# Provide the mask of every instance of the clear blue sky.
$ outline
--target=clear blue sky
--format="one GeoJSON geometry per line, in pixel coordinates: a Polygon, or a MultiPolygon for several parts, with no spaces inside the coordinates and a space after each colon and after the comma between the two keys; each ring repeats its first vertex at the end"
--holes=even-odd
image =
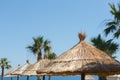
{"type": "Polygon", "coordinates": [[[112,18],[112,16],[109,11],[110,11],[110,9],[108,5],[108,3],[112,3],[112,2],[116,4],[119,0],[0,0],[0,58],[2,58],[6,57],[11,62],[10,64],[14,67],[21,63],[21,65],[25,64],[26,59],[29,59],[32,64],[36,61],[36,57],[29,51],[25,48],[27,46],[33,43],[32,37],[43,36],[44,36],[44,39],[47,39],[51,41],[52,49],[58,55],[69,49],[76,44],[79,40],[77,36],[78,32],[85,32],[87,35],[86,42],[90,42],[91,37],[96,37],[99,33],[103,33],[103,26],[102,22],[106,19],[112,18]]]}

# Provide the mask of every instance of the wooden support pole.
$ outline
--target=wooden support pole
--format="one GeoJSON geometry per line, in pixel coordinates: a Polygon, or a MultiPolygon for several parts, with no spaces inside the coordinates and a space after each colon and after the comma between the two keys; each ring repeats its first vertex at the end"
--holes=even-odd
{"type": "Polygon", "coordinates": [[[29,76],[27,76],[27,80],[29,80],[29,76]]]}
{"type": "Polygon", "coordinates": [[[17,80],[19,80],[19,74],[17,77],[17,80]]]}
{"type": "Polygon", "coordinates": [[[81,76],[81,80],[85,80],[85,73],[82,73],[81,76]]]}

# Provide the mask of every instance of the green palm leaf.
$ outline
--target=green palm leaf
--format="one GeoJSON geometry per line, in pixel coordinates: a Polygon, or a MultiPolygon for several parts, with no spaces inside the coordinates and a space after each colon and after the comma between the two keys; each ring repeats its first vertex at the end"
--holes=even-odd
{"type": "Polygon", "coordinates": [[[115,18],[111,21],[106,22],[106,26],[107,26],[104,31],[104,32],[106,36],[111,33],[113,34],[114,38],[119,38],[120,34],[120,4],[119,2],[117,6],[119,8],[116,8],[116,6],[114,4],[110,4],[109,2],[110,9],[111,8],[110,12],[113,16],[115,18]]]}
{"type": "Polygon", "coordinates": [[[11,65],[9,65],[9,60],[8,62],[7,58],[1,58],[0,61],[0,66],[2,70],[2,76],[1,80],[4,80],[4,69],[10,69],[11,67],[11,65]]]}
{"type": "Polygon", "coordinates": [[[113,42],[113,39],[108,40],[106,41],[101,38],[101,35],[99,35],[95,38],[92,38],[91,41],[95,47],[96,47],[105,52],[110,56],[114,58],[115,56],[114,57],[115,52],[118,50],[119,45],[118,44],[113,42]]]}

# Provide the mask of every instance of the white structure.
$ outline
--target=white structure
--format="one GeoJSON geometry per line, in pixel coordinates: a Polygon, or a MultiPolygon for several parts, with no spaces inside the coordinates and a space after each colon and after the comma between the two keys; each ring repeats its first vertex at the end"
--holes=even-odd
{"type": "Polygon", "coordinates": [[[88,75],[86,75],[85,78],[85,80],[96,80],[92,77],[94,76],[88,75]]]}
{"type": "Polygon", "coordinates": [[[112,76],[107,76],[107,80],[120,80],[120,75],[114,75],[112,76]]]}

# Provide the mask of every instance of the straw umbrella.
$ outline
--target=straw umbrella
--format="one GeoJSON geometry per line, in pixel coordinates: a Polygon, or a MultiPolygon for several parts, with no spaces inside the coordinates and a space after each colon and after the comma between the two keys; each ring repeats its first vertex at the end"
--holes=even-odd
{"type": "Polygon", "coordinates": [[[21,76],[23,71],[27,69],[31,64],[31,62],[30,64],[28,60],[25,62],[27,63],[17,69],[10,74],[13,75],[17,75],[17,80],[19,80],[19,76],[21,76]]]}
{"type": "Polygon", "coordinates": [[[13,75],[11,74],[22,66],[19,65],[13,69],[9,72],[5,74],[5,77],[11,77],[11,80],[12,80],[12,77],[16,77],[16,75],[13,75]]]}
{"type": "Polygon", "coordinates": [[[89,43],[85,42],[84,40],[86,36],[85,34],[81,33],[79,33],[80,42],[74,46],[69,50],[60,55],[58,58],[49,63],[47,67],[46,68],[42,70],[38,70],[37,73],[39,74],[43,73],[47,73],[49,75],[80,75],[81,73],[81,79],[84,80],[85,80],[85,76],[86,74],[99,75],[108,75],[119,74],[120,72],[120,63],[109,56],[104,52],[96,48],[89,43]]]}
{"type": "MultiPolygon", "coordinates": [[[[40,60],[37,62],[31,65],[26,69],[22,72],[22,75],[27,76],[41,76],[36,73],[36,71],[40,69],[42,69],[51,61],[47,59],[43,59],[41,60],[40,60]]],[[[42,74],[41,73],[41,75],[42,75],[42,74]]]]}

